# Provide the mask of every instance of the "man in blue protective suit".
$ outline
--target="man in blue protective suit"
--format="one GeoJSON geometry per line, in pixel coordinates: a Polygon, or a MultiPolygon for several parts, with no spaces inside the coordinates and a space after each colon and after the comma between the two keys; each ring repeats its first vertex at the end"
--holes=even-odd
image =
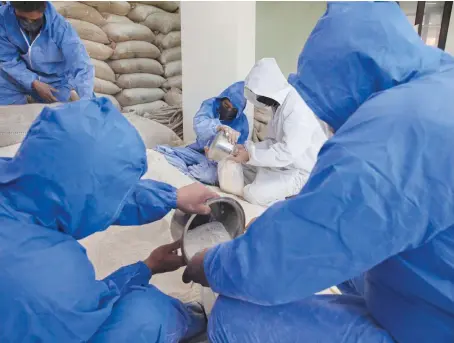
{"type": "Polygon", "coordinates": [[[318,23],[299,57],[297,74],[291,75],[289,81],[315,113],[335,130],[335,134],[323,147],[311,176],[299,195],[270,208],[252,224],[245,235],[194,257],[185,272],[185,279],[207,284],[219,295],[209,321],[210,342],[272,343],[276,342],[359,343],[454,343],[454,174],[451,169],[454,164],[454,57],[424,44],[395,2],[328,3],[327,12],[318,23]],[[358,277],[363,281],[356,295],[322,296],[313,293],[358,277]]]}
{"type": "Polygon", "coordinates": [[[96,281],[93,267],[78,240],[114,225],[139,225],[160,219],[172,209],[177,207],[188,213],[209,213],[209,208],[204,202],[216,195],[200,184],[196,183],[177,190],[170,185],[141,178],[147,170],[146,148],[137,132],[114,106],[105,97],[94,100],[83,100],[52,108],[45,108],[33,124],[14,158],[0,158],[0,343],[29,342],[110,342],[175,342],[174,337],[188,337],[204,328],[203,315],[160,292],[148,283],[152,275],[176,269],[182,265],[182,258],[175,255],[178,243],[158,248],[147,260],[121,268],[102,281],[96,281]],[[162,316],[173,319],[156,326],[162,316]]]}
{"type": "Polygon", "coordinates": [[[71,26],[55,9],[50,2],[42,1],[13,1],[4,6],[0,7],[0,105],[23,104],[27,103],[27,96],[31,97],[32,101],[48,103],[60,101],[65,102],[70,100],[85,99],[93,97],[94,79],[94,70],[85,48],[77,34],[71,26]],[[77,96],[70,94],[75,92],[77,96]]]}
{"type": "Polygon", "coordinates": [[[169,163],[176,167],[182,172],[206,184],[213,185],[218,183],[217,163],[213,161],[209,161],[205,155],[205,148],[208,147],[212,140],[219,131],[224,131],[227,135],[233,144],[237,143],[244,144],[248,138],[249,132],[249,126],[247,118],[244,112],[246,105],[246,100],[244,97],[244,82],[237,82],[225,89],[219,96],[208,99],[204,101],[194,118],[194,130],[197,136],[196,142],[186,147],[178,147],[174,148],[167,146],[157,146],[156,151],[163,153],[169,163]]]}

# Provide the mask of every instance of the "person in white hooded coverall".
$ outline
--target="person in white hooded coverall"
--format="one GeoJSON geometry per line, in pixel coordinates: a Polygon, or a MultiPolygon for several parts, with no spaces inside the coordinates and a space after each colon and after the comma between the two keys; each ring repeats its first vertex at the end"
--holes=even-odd
{"type": "Polygon", "coordinates": [[[248,140],[244,146],[239,145],[233,160],[243,164],[243,171],[246,185],[243,190],[243,198],[250,203],[266,206],[299,193],[306,182],[315,164],[318,153],[327,138],[323,125],[293,87],[287,81],[273,58],[265,58],[257,62],[250,72],[245,81],[245,96],[256,108],[263,108],[270,105],[273,116],[268,125],[268,133],[265,140],[257,143],[248,140]]]}

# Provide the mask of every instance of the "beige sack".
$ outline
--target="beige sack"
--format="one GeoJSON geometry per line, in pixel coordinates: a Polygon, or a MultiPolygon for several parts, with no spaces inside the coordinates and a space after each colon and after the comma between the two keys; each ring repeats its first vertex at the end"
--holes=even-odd
{"type": "Polygon", "coordinates": [[[157,7],[149,5],[145,5],[140,3],[134,3],[136,4],[132,4],[132,10],[128,13],[128,18],[134,21],[135,22],[141,22],[145,21],[147,17],[151,14],[156,13],[161,13],[164,11],[163,10],[157,7]]]}
{"type": "Polygon", "coordinates": [[[109,46],[105,45],[104,44],[82,39],[82,43],[83,43],[87,51],[88,55],[92,58],[99,60],[105,61],[111,57],[113,53],[113,49],[109,46]]]}
{"type": "Polygon", "coordinates": [[[182,106],[182,92],[180,89],[176,88],[172,88],[165,94],[164,99],[164,101],[170,106],[182,106]]]}
{"type": "Polygon", "coordinates": [[[179,2],[177,1],[142,1],[139,3],[144,4],[155,6],[164,10],[168,12],[175,12],[179,7],[179,2]]]}
{"type": "Polygon", "coordinates": [[[105,12],[123,16],[126,16],[129,12],[131,8],[130,4],[126,1],[81,1],[84,3],[95,8],[100,12],[105,12]]]}
{"type": "Polygon", "coordinates": [[[78,34],[80,38],[100,43],[106,44],[110,43],[109,39],[105,32],[97,26],[91,23],[75,19],[67,19],[72,26],[78,34]]]}
{"type": "Polygon", "coordinates": [[[135,58],[133,59],[127,59],[110,61],[109,63],[110,67],[114,70],[115,73],[120,74],[145,73],[153,74],[158,75],[163,75],[164,71],[162,65],[157,61],[152,59],[144,58],[135,58]]]}
{"type": "Polygon", "coordinates": [[[147,113],[150,113],[154,111],[168,106],[167,103],[161,100],[160,100],[149,103],[139,104],[131,106],[127,106],[123,108],[123,113],[128,113],[132,112],[137,114],[138,115],[143,116],[147,113]]]}
{"type": "Polygon", "coordinates": [[[109,38],[109,39],[115,42],[124,42],[133,40],[140,41],[155,42],[155,36],[153,32],[147,27],[143,25],[134,23],[130,24],[116,23],[111,23],[106,25],[102,28],[109,38]]]}
{"type": "Polygon", "coordinates": [[[125,116],[135,128],[136,128],[145,144],[147,149],[152,149],[158,145],[162,145],[179,146],[183,144],[182,140],[170,129],[165,126],[154,121],[137,115],[133,113],[126,113],[125,116]]]}
{"type": "Polygon", "coordinates": [[[175,88],[182,89],[182,76],[180,75],[176,76],[174,76],[167,79],[165,83],[164,83],[162,87],[166,89],[169,89],[173,87],[175,88]]]}
{"type": "Polygon", "coordinates": [[[115,82],[115,75],[113,71],[110,67],[106,62],[100,61],[95,59],[91,59],[91,61],[95,69],[95,77],[104,80],[112,82],[115,82]]]}
{"type": "Polygon", "coordinates": [[[157,59],[160,55],[160,50],[154,45],[148,42],[142,41],[130,41],[117,43],[112,56],[111,55],[111,59],[115,60],[119,59],[138,58],[148,58],[157,59]]]}
{"type": "Polygon", "coordinates": [[[117,109],[121,111],[121,107],[119,103],[114,96],[106,94],[96,93],[94,94],[98,97],[104,97],[110,100],[117,109]]]}
{"type": "Polygon", "coordinates": [[[245,182],[244,177],[242,164],[234,161],[228,158],[225,158],[218,163],[218,173],[219,185],[221,190],[226,193],[235,195],[239,196],[243,196],[243,191],[245,182]]]}
{"type": "Polygon", "coordinates": [[[162,64],[166,64],[170,62],[177,61],[182,59],[181,48],[182,47],[174,47],[176,48],[172,48],[164,50],[161,55],[159,59],[159,60],[162,64]]]}
{"type": "Polygon", "coordinates": [[[119,93],[121,90],[117,85],[112,82],[104,80],[97,78],[95,78],[94,83],[94,92],[99,93],[113,95],[119,93]]]}
{"type": "Polygon", "coordinates": [[[104,17],[95,9],[87,5],[74,1],[57,1],[52,3],[56,9],[59,14],[66,18],[76,19],[91,23],[96,25],[100,27],[106,24],[104,17]]]}
{"type": "Polygon", "coordinates": [[[155,101],[160,100],[164,97],[165,93],[162,89],[156,88],[150,89],[152,88],[136,88],[132,89],[125,89],[120,92],[116,97],[116,98],[122,106],[122,107],[154,102],[155,101]]]}
{"type": "Polygon", "coordinates": [[[182,74],[182,60],[178,61],[171,62],[165,65],[164,70],[164,75],[167,79],[168,78],[182,74]]]}
{"type": "Polygon", "coordinates": [[[174,14],[162,12],[163,13],[156,13],[149,15],[143,23],[153,31],[157,31],[164,34],[168,34],[172,31],[179,31],[181,28],[180,14],[174,14]]]}
{"type": "Polygon", "coordinates": [[[102,12],[101,14],[105,20],[105,24],[114,23],[118,23],[131,24],[133,23],[128,17],[114,14],[105,12],[102,12]]]}
{"type": "Polygon", "coordinates": [[[162,77],[158,75],[142,73],[134,73],[132,74],[123,74],[118,77],[116,83],[119,87],[123,89],[138,88],[159,88],[163,85],[166,80],[162,77]]]}
{"type": "Polygon", "coordinates": [[[164,49],[168,49],[181,46],[181,32],[179,31],[174,31],[167,34],[168,35],[161,34],[161,33],[156,36],[156,43],[159,48],[164,49]]]}

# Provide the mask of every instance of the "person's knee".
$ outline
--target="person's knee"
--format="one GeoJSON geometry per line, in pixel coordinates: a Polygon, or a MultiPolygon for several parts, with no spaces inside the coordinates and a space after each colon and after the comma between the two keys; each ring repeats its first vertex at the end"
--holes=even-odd
{"type": "Polygon", "coordinates": [[[268,206],[273,200],[273,198],[269,195],[272,195],[270,190],[266,191],[268,190],[263,186],[258,185],[253,183],[244,187],[243,192],[243,198],[248,202],[255,205],[268,206]]]}

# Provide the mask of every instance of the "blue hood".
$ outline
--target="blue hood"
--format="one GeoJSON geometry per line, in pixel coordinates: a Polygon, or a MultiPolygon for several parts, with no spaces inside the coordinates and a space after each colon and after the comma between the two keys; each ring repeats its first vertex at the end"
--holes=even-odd
{"type": "Polygon", "coordinates": [[[247,102],[246,98],[244,96],[244,87],[245,83],[242,81],[233,84],[224,90],[217,98],[216,107],[216,114],[218,115],[217,111],[220,104],[220,100],[227,97],[230,101],[238,110],[237,118],[245,114],[243,112],[246,106],[247,102]]]}
{"type": "Polygon", "coordinates": [[[94,100],[80,101],[53,108],[45,108],[31,127],[14,159],[4,159],[0,161],[0,189],[2,210],[23,222],[27,222],[67,233],[79,239],[97,231],[105,230],[119,215],[126,198],[147,169],[145,146],[137,131],[107,99],[99,98],[94,100]]]}
{"type": "Polygon", "coordinates": [[[374,3],[370,2],[335,2],[329,4],[326,13],[317,24],[298,59],[297,73],[290,75],[289,81],[296,89],[319,118],[329,124],[334,130],[338,130],[353,113],[369,98],[377,93],[442,69],[445,63],[452,63],[452,57],[440,50],[425,45],[397,4],[393,2],[374,3]]]}

